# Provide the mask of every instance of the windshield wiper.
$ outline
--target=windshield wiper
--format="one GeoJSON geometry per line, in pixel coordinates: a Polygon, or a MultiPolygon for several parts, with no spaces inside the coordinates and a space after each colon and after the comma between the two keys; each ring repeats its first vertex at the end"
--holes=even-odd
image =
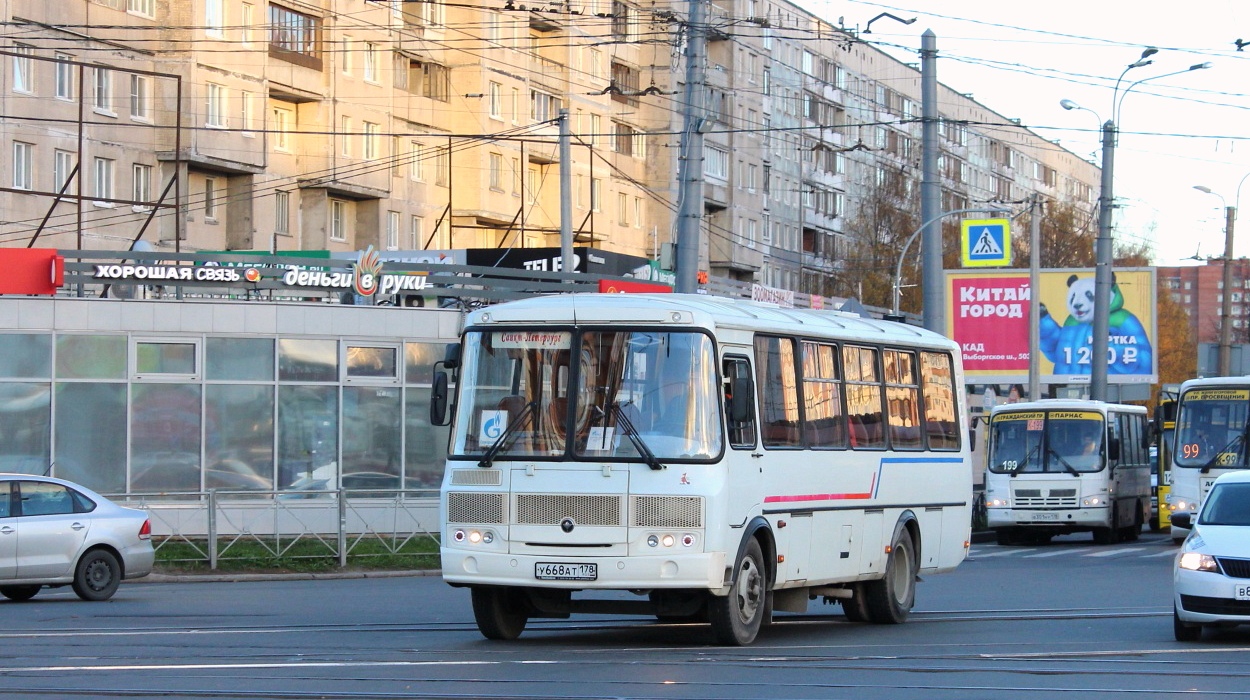
{"type": "Polygon", "coordinates": [[[1080,472],[1073,467],[1064,457],[1054,450],[1048,447],[1046,452],[1050,455],[1053,455],[1056,459],[1064,468],[1068,472],[1074,476],[1080,476],[1080,472]]]}
{"type": "MultiPolygon", "coordinates": [[[[625,414],[620,404],[612,403],[611,411],[627,437],[652,470],[661,470],[667,468],[656,457],[646,444],[636,428],[625,414]]],[[[604,414],[603,409],[599,408],[600,414],[604,414]]]]}
{"type": "Polygon", "coordinates": [[[1027,466],[1031,458],[1036,455],[1042,444],[1040,443],[1027,453],[1021,461],[1017,463],[1013,469],[1005,470],[1014,477],[1027,466]]]}
{"type": "Polygon", "coordinates": [[[503,448],[510,437],[519,429],[526,419],[535,414],[537,410],[537,401],[527,402],[515,418],[508,424],[500,435],[485,453],[483,457],[478,463],[479,467],[488,468],[492,466],[494,459],[503,448]]]}
{"type": "MultiPolygon", "coordinates": [[[[1214,453],[1211,458],[1201,468],[1204,474],[1213,466],[1231,466],[1229,465],[1217,465],[1216,462],[1222,454],[1227,452],[1239,443],[1245,444],[1247,436],[1247,431],[1250,431],[1250,420],[1248,420],[1246,425],[1243,430],[1223,447],[1214,453]]],[[[1243,457],[1242,462],[1246,463],[1243,457]]]]}

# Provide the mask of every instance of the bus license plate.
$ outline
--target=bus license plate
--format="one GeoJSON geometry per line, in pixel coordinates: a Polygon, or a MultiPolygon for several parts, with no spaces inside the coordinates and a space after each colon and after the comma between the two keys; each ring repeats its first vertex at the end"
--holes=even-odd
{"type": "Polygon", "coordinates": [[[548,562],[536,562],[535,567],[535,578],[541,580],[556,580],[589,581],[597,580],[597,563],[570,563],[548,562]]]}
{"type": "Polygon", "coordinates": [[[1033,521],[1057,521],[1060,516],[1056,513],[1035,513],[1031,516],[1033,521]]]}
{"type": "Polygon", "coordinates": [[[1250,600],[1250,584],[1237,584],[1235,587],[1235,592],[1234,599],[1244,601],[1250,600]]]}

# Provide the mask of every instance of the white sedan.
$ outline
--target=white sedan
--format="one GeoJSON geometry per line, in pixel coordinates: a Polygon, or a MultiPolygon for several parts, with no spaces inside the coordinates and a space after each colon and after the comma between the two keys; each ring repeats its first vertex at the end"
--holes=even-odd
{"type": "Polygon", "coordinates": [[[84,600],[101,601],[112,597],[122,580],[143,577],[151,572],[154,561],[154,550],[150,540],[151,525],[144,511],[121,507],[87,488],[60,479],[22,474],[0,474],[0,595],[17,602],[33,598],[45,585],[53,587],[71,585],[76,594],[84,600]]]}
{"type": "Polygon", "coordinates": [[[1189,513],[1176,512],[1172,516],[1172,524],[1191,529],[1177,557],[1174,575],[1174,630],[1177,641],[1198,641],[1204,626],[1232,626],[1250,623],[1250,470],[1226,473],[1217,479],[1194,520],[1189,513]]]}

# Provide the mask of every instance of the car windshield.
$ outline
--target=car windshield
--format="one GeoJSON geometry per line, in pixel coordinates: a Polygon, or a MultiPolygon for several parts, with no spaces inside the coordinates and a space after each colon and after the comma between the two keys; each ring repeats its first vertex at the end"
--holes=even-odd
{"type": "Polygon", "coordinates": [[[1196,389],[1186,392],[1182,397],[1177,421],[1174,457],[1176,465],[1184,467],[1231,466],[1247,466],[1246,436],[1248,413],[1250,409],[1250,389],[1244,388],[1220,389],[1196,389]]]}
{"type": "Polygon", "coordinates": [[[1205,501],[1198,522],[1205,525],[1250,526],[1250,483],[1222,483],[1216,485],[1211,491],[1205,501]]]}
{"type": "Polygon", "coordinates": [[[1104,424],[1101,414],[1091,411],[1006,411],[993,416],[991,426],[989,470],[999,473],[1071,473],[1096,472],[1103,467],[1103,444],[1104,424]]]}
{"type": "Polygon", "coordinates": [[[669,459],[712,459],[721,453],[722,438],[715,354],[710,337],[698,332],[591,331],[553,330],[536,331],[486,331],[466,333],[461,393],[453,436],[452,453],[483,457],[560,457],[571,447],[575,456],[589,459],[662,460],[669,459]]]}

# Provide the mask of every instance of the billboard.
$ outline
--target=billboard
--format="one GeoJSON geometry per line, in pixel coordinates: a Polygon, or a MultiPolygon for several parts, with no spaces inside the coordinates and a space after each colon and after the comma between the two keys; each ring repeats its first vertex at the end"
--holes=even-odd
{"type": "MultiPolygon", "coordinates": [[[[1028,320],[1033,299],[1027,270],[975,272],[947,270],[946,274],[947,334],[961,345],[967,379],[973,383],[1022,383],[1027,381],[1030,352],[1028,320]]],[[[1048,384],[1089,383],[1092,350],[1094,269],[1051,269],[1040,271],[1037,300],[1041,305],[1039,335],[1040,355],[1040,382],[1048,384]]],[[[1108,383],[1153,383],[1157,381],[1155,274],[1153,267],[1115,270],[1108,324],[1108,383]]]]}

